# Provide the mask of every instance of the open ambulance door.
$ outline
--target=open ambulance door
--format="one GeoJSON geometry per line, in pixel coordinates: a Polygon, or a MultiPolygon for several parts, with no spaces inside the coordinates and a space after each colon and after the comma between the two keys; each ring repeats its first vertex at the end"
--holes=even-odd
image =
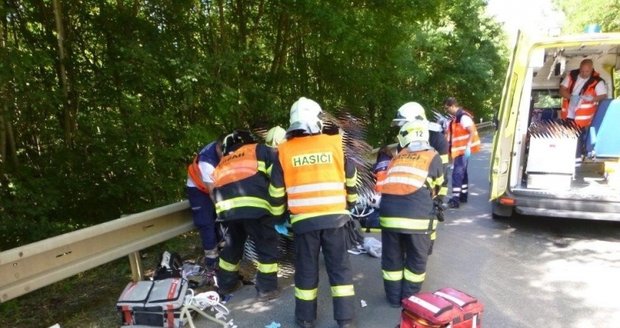
{"type": "Polygon", "coordinates": [[[504,85],[502,95],[500,106],[497,115],[497,125],[493,142],[493,151],[491,159],[490,184],[490,196],[491,200],[497,199],[505,193],[508,185],[515,133],[517,123],[518,111],[522,94],[527,71],[529,53],[531,45],[520,30],[517,35],[516,40],[504,85]]]}

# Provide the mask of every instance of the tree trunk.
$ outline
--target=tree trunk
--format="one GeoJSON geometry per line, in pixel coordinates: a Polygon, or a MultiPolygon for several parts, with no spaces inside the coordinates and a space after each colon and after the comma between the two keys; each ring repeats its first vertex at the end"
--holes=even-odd
{"type": "Polygon", "coordinates": [[[65,45],[65,38],[66,38],[63,21],[63,15],[62,11],[61,0],[53,0],[52,2],[55,20],[57,34],[59,63],[58,70],[59,77],[63,98],[63,113],[62,124],[64,132],[64,137],[66,144],[71,145],[73,141],[73,136],[75,121],[74,113],[73,113],[71,100],[69,96],[69,81],[67,77],[66,64],[67,55],[65,45]]]}
{"type": "MultiPolygon", "coordinates": [[[[7,103],[6,84],[0,85],[0,101],[2,104],[2,109],[0,109],[0,174],[4,171],[4,167],[6,159],[6,152],[7,148],[6,137],[6,129],[4,116],[7,111],[7,103]]],[[[6,44],[6,21],[4,15],[0,24],[0,44],[2,47],[2,49],[7,49],[6,44]]]]}

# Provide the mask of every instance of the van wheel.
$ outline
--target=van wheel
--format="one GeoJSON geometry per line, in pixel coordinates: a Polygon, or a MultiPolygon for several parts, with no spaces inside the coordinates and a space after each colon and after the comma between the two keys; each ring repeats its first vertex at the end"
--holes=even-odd
{"type": "Polygon", "coordinates": [[[507,219],[512,217],[513,215],[513,207],[500,204],[498,201],[492,201],[492,215],[493,219],[507,219]]]}

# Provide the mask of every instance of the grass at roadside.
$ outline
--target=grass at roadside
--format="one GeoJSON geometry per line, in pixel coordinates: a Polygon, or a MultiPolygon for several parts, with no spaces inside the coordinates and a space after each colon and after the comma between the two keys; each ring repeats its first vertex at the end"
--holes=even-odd
{"type": "MultiPolygon", "coordinates": [[[[116,301],[124,288],[131,279],[131,272],[128,259],[124,257],[32,292],[5,303],[0,304],[0,327],[32,328],[41,327],[49,327],[57,323],[63,328],[80,327],[100,328],[107,327],[118,327],[121,322],[115,307],[116,301]]],[[[160,254],[165,250],[178,252],[184,259],[196,259],[203,255],[199,236],[197,232],[193,231],[141,251],[143,266],[147,275],[156,267],[160,254]]]]}

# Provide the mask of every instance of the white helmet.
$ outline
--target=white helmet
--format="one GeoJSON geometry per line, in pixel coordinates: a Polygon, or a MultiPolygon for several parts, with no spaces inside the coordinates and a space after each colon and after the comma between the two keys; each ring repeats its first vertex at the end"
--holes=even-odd
{"type": "Polygon", "coordinates": [[[279,126],[275,126],[268,131],[266,136],[265,139],[266,144],[270,147],[275,148],[286,140],[285,138],[286,132],[283,128],[279,126]]]}
{"type": "Polygon", "coordinates": [[[422,120],[416,120],[414,121],[405,123],[399,131],[397,138],[399,143],[401,147],[405,147],[411,143],[417,142],[424,143],[428,143],[429,138],[428,125],[426,121],[422,120]]]}
{"type": "Polygon", "coordinates": [[[392,121],[392,126],[397,126],[402,127],[405,123],[417,120],[422,120],[427,121],[424,108],[420,104],[416,102],[408,102],[403,105],[398,109],[396,117],[392,121]]]}
{"type": "Polygon", "coordinates": [[[318,103],[313,100],[304,97],[300,97],[291,107],[290,114],[290,126],[286,132],[289,132],[296,130],[302,130],[310,134],[314,134],[321,133],[323,126],[323,122],[319,117],[322,112],[322,110],[318,103]]]}

